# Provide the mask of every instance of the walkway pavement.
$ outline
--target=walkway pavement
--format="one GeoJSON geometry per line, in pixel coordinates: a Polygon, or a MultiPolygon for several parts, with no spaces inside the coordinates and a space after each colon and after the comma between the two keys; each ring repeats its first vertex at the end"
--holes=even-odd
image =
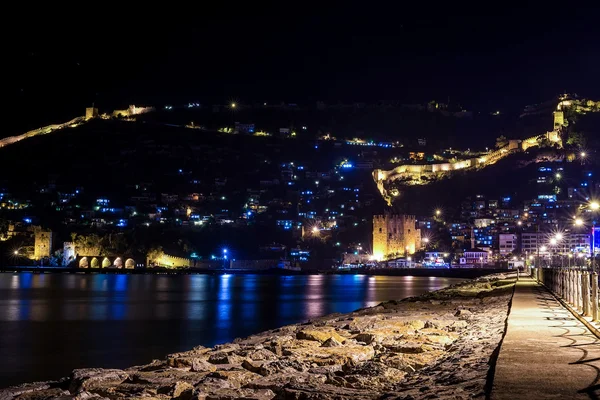
{"type": "Polygon", "coordinates": [[[520,277],[516,287],[508,320],[506,335],[502,343],[495,370],[491,399],[600,399],[600,341],[543,287],[528,277],[520,277]]]}

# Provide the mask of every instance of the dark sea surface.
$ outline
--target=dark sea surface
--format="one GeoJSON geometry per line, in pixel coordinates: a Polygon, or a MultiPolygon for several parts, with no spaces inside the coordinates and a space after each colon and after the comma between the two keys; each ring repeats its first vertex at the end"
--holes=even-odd
{"type": "Polygon", "coordinates": [[[148,363],[153,359],[161,359],[170,353],[188,350],[197,345],[211,346],[262,331],[336,312],[344,313],[390,300],[414,296],[450,285],[461,280],[452,278],[346,275],[305,275],[301,276],[249,275],[111,275],[0,273],[0,388],[24,382],[55,379],[68,375],[72,369],[88,367],[120,368],[148,363]]]}

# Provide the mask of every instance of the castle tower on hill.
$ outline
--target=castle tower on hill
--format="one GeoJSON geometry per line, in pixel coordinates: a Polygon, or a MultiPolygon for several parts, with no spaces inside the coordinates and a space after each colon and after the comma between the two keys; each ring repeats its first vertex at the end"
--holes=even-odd
{"type": "Polygon", "coordinates": [[[396,215],[389,213],[385,213],[382,215],[373,215],[373,240],[372,247],[374,256],[377,260],[381,260],[395,256],[404,256],[412,254],[421,247],[421,234],[420,229],[416,229],[416,217],[413,215],[396,215]]]}
{"type": "Polygon", "coordinates": [[[86,108],[85,119],[86,121],[98,117],[98,109],[93,106],[91,107],[86,108]]]}
{"type": "Polygon", "coordinates": [[[40,227],[36,227],[34,233],[35,237],[34,252],[34,259],[39,260],[46,257],[50,257],[52,248],[52,232],[48,230],[44,230],[40,227]]]}
{"type": "Polygon", "coordinates": [[[553,125],[554,129],[555,130],[559,129],[565,125],[564,112],[562,111],[554,111],[553,113],[554,121],[553,125]]]}

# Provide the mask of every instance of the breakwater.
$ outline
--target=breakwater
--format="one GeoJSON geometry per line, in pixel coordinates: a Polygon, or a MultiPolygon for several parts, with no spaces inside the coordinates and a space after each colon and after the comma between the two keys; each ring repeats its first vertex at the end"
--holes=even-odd
{"type": "Polygon", "coordinates": [[[0,391],[0,398],[9,400],[20,398],[106,398],[215,399],[249,398],[258,399],[372,399],[387,395],[396,398],[468,398],[486,395],[495,351],[501,341],[515,278],[510,275],[496,275],[465,282],[437,291],[399,301],[391,301],[346,314],[333,314],[261,333],[209,348],[200,346],[188,351],[172,354],[148,364],[124,369],[78,369],[62,380],[21,385],[0,391]]]}

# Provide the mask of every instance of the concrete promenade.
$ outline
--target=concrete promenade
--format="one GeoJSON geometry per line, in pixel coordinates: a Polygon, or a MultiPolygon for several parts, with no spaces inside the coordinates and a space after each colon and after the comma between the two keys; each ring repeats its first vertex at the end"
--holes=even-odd
{"type": "Polygon", "coordinates": [[[501,346],[495,370],[491,399],[600,399],[600,341],[544,288],[529,277],[520,277],[516,287],[508,320],[506,334],[501,346]]]}

